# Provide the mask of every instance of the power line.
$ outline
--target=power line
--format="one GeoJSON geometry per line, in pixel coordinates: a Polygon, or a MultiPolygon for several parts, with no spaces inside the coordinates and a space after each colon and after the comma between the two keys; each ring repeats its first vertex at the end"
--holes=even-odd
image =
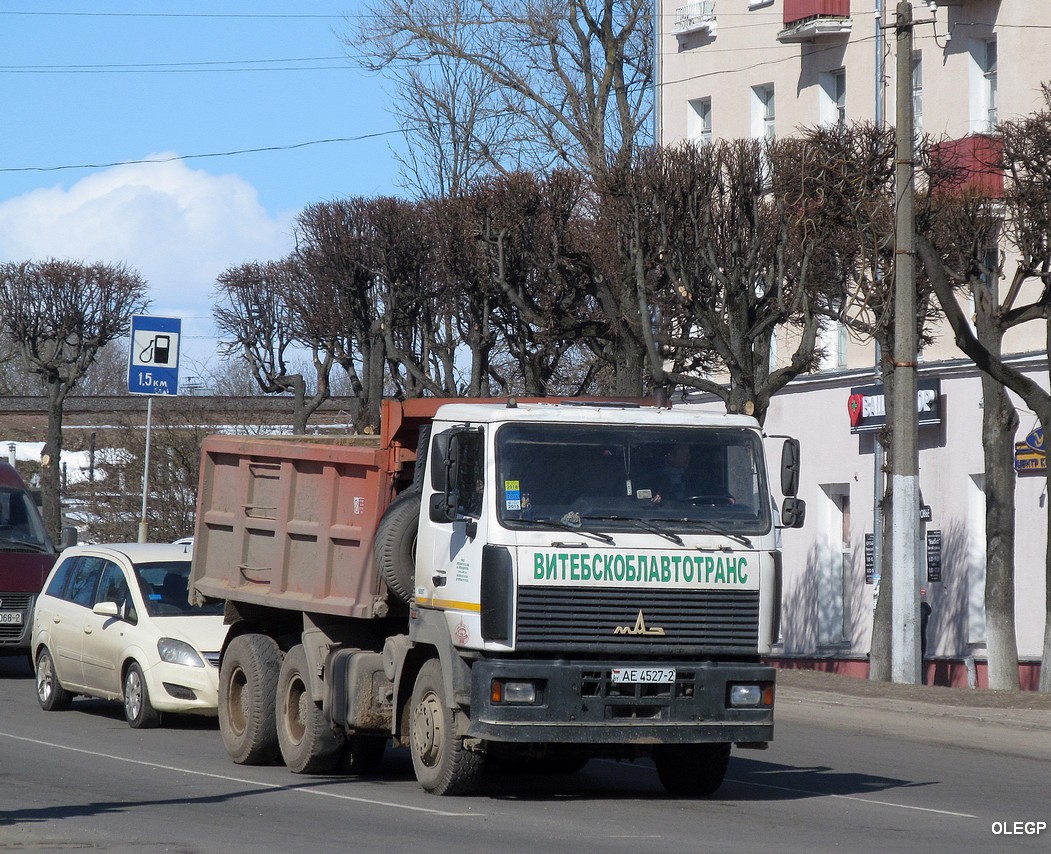
{"type": "Polygon", "coordinates": [[[92,163],[51,166],[9,167],[0,167],[0,173],[53,172],[83,169],[92,169],[109,168],[126,165],[155,164],[210,158],[228,157],[245,154],[285,151],[325,144],[355,142],[402,133],[401,129],[383,131],[351,137],[328,138],[285,145],[270,146],[217,152],[115,161],[104,163],[92,163]]]}

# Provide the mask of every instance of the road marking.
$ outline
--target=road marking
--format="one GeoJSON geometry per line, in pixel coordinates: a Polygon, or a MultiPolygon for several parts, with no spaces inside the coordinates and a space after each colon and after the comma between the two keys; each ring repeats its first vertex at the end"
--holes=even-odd
{"type": "Polygon", "coordinates": [[[194,776],[210,778],[223,781],[269,789],[327,797],[370,805],[423,813],[443,817],[484,817],[484,814],[475,812],[453,812],[372,799],[304,787],[298,784],[291,786],[264,782],[161,764],[161,763],[132,759],[16,735],[0,731],[0,735],[14,740],[126,763],[182,773],[194,776]]]}
{"type": "Polygon", "coordinates": [[[857,796],[841,795],[770,784],[760,783],[744,780],[727,778],[727,781],[743,785],[808,795],[818,797],[828,797],[861,802],[863,803],[936,814],[954,817],[971,818],[979,818],[976,815],[904,804],[883,801],[857,796]]]}

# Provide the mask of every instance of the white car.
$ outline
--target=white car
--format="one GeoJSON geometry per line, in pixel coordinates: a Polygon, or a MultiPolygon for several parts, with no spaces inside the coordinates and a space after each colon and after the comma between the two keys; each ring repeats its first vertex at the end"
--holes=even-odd
{"type": "Polygon", "coordinates": [[[191,606],[187,597],[192,547],[178,544],[133,543],[77,546],[66,549],[48,577],[34,610],[32,644],[39,704],[47,711],[68,709],[75,695],[122,700],[128,724],[137,729],[158,725],[161,711],[216,715],[218,700],[218,661],[228,627],[223,624],[222,605],[191,606]]]}

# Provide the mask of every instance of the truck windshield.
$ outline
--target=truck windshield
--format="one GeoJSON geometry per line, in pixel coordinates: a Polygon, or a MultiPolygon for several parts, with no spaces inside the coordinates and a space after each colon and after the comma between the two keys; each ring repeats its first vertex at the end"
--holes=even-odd
{"type": "Polygon", "coordinates": [[[662,532],[703,533],[719,531],[734,535],[766,533],[771,525],[771,509],[761,440],[754,431],[738,428],[638,427],[591,427],[579,425],[513,424],[503,426],[497,434],[497,503],[500,522],[509,528],[532,527],[535,520],[560,520],[598,530],[637,530],[657,526],[662,532]]]}
{"type": "Polygon", "coordinates": [[[29,494],[23,490],[0,488],[0,550],[11,551],[53,552],[53,547],[47,535],[40,515],[33,503],[29,494]]]}

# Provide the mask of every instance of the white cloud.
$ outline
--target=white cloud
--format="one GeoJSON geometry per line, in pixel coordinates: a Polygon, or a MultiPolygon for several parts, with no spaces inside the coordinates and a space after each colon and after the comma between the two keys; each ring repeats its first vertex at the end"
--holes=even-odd
{"type": "MultiPolygon", "coordinates": [[[[237,174],[217,175],[189,168],[184,161],[117,166],[93,174],[68,187],[40,189],[0,203],[0,261],[57,258],[88,262],[125,263],[140,273],[149,284],[152,315],[183,317],[183,356],[202,364],[214,353],[215,343],[211,317],[215,279],[224,269],[249,261],[277,260],[291,252],[293,212],[272,218],[259,202],[255,189],[237,174]]],[[[150,155],[159,160],[174,155],[150,155]]]]}

